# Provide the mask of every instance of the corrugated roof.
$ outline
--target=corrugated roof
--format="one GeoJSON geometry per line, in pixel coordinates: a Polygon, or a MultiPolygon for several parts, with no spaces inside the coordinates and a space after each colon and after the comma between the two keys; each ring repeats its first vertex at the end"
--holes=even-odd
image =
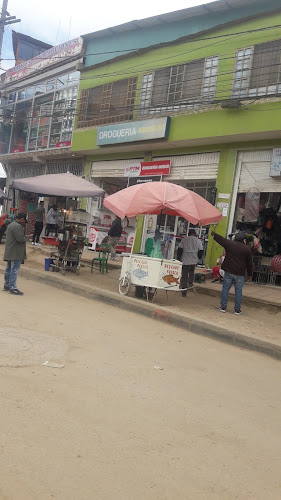
{"type": "Polygon", "coordinates": [[[162,25],[179,20],[206,15],[206,13],[213,13],[213,14],[230,11],[245,6],[245,1],[248,7],[252,5],[257,5],[263,2],[260,0],[218,0],[210,3],[184,9],[139,20],[135,20],[119,25],[94,32],[82,36],[82,38],[87,39],[99,38],[105,36],[133,30],[137,28],[141,29],[151,27],[162,25]]]}

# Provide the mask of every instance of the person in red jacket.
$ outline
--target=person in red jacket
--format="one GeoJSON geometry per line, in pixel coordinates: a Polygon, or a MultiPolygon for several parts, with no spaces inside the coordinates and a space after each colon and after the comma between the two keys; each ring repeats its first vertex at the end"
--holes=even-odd
{"type": "Polygon", "coordinates": [[[222,237],[212,231],[212,235],[215,241],[225,248],[226,255],[222,267],[225,272],[223,286],[221,296],[221,305],[219,309],[222,313],[226,313],[229,292],[233,283],[235,287],[235,304],[234,313],[237,315],[241,315],[242,292],[245,281],[246,273],[247,270],[247,280],[250,280],[252,275],[252,260],[251,251],[248,245],[245,244],[246,234],[242,231],[238,232],[234,237],[234,241],[222,237]]]}

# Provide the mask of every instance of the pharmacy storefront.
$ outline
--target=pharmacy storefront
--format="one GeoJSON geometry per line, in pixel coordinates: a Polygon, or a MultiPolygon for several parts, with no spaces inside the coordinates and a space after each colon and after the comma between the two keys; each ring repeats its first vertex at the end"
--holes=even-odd
{"type": "MultiPolygon", "coordinates": [[[[145,182],[163,181],[172,182],[194,191],[215,205],[216,191],[216,183],[219,161],[219,152],[207,152],[198,154],[162,156],[157,157],[147,162],[141,158],[92,162],[91,175],[91,180],[105,190],[106,194],[110,195],[129,186],[145,182]]],[[[162,215],[158,216],[145,216],[142,246],[141,250],[148,252],[151,241],[146,242],[153,238],[157,227],[161,234],[163,253],[167,258],[173,258],[176,253],[177,246],[189,230],[189,224],[183,219],[173,216],[162,215]]],[[[110,227],[115,215],[103,206],[103,199],[93,201],[88,209],[94,217],[96,225],[101,228],[110,227]]],[[[208,227],[197,232],[202,239],[206,250],[208,239],[208,227]]],[[[129,234],[133,233],[136,221],[132,219],[129,223],[129,234]]]]}

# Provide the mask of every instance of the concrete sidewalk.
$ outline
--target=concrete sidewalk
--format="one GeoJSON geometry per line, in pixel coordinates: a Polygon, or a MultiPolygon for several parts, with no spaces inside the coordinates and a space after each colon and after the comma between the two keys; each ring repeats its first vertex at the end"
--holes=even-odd
{"type": "MultiPolygon", "coordinates": [[[[95,264],[93,273],[90,272],[90,265],[94,252],[84,251],[80,276],[68,272],[64,277],[60,273],[44,272],[44,259],[50,255],[50,249],[43,246],[35,247],[28,243],[26,264],[21,267],[20,276],[46,283],[56,287],[69,289],[82,296],[88,294],[91,298],[115,304],[119,307],[130,310],[137,310],[142,314],[147,314],[147,310],[153,311],[153,317],[169,322],[173,318],[173,323],[195,333],[210,332],[210,336],[236,343],[239,335],[240,341],[245,338],[251,347],[265,345],[263,352],[273,351],[275,356],[281,344],[281,303],[280,298],[281,292],[280,288],[267,287],[248,284],[244,287],[243,315],[238,317],[233,314],[233,291],[230,296],[228,311],[223,315],[217,310],[221,288],[221,284],[211,283],[208,279],[204,284],[196,285],[196,293],[189,291],[186,298],[182,298],[180,294],[173,291],[167,294],[163,291],[159,291],[153,304],[147,304],[144,299],[135,299],[133,286],[128,297],[122,297],[118,292],[118,284],[122,260],[121,256],[109,263],[109,272],[103,275],[99,271],[98,264],[95,264]]],[[[0,245],[0,260],[4,250],[4,245],[0,245]]]]}

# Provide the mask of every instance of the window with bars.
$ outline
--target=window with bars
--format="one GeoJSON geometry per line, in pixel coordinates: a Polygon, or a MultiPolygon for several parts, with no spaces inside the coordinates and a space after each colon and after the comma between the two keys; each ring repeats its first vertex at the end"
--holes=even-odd
{"type": "Polygon", "coordinates": [[[137,77],[133,77],[127,79],[109,83],[98,87],[82,90],[80,100],[80,104],[78,116],[77,127],[78,128],[97,126],[113,123],[132,120],[133,116],[136,93],[137,81],[137,77]]]}
{"type": "Polygon", "coordinates": [[[65,173],[69,172],[77,176],[82,176],[83,172],[83,162],[80,158],[76,160],[59,161],[51,162],[47,162],[46,167],[46,174],[52,174],[65,173]]]}
{"type": "Polygon", "coordinates": [[[215,97],[218,68],[218,56],[194,61],[188,63],[160,69],[143,76],[140,98],[139,115],[149,115],[168,111],[175,112],[187,109],[193,108],[203,102],[209,102],[215,97]]]}
{"type": "Polygon", "coordinates": [[[238,50],[236,60],[232,97],[236,98],[253,97],[281,94],[281,40],[276,40],[272,42],[269,42],[238,50]]]}
{"type": "Polygon", "coordinates": [[[216,181],[214,180],[203,180],[201,181],[191,181],[187,182],[185,187],[190,190],[193,191],[204,198],[211,203],[213,202],[215,186],[216,186],[216,181]]]}

